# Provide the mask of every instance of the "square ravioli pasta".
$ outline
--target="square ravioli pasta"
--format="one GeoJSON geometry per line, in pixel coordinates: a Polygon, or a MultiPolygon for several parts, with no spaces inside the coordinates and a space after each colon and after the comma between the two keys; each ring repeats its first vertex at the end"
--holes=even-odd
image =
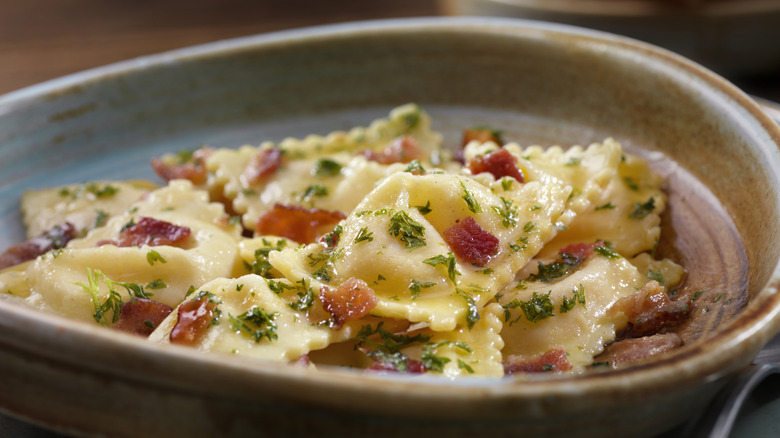
{"type": "Polygon", "coordinates": [[[460,145],[445,145],[430,116],[417,105],[407,104],[360,128],[231,149],[206,147],[151,159],[151,165],[165,183],[102,181],[27,192],[21,201],[29,238],[0,255],[0,285],[7,291],[4,298],[72,319],[144,337],[150,342],[180,345],[207,353],[226,354],[312,367],[341,366],[374,372],[427,373],[447,378],[589,372],[595,365],[626,366],[682,345],[672,329],[688,316],[690,305],[672,294],[685,280],[685,270],[671,260],[653,258],[666,201],[661,180],[642,158],[628,154],[613,138],[585,147],[525,147],[504,140],[493,128],[466,128],[460,145]]]}

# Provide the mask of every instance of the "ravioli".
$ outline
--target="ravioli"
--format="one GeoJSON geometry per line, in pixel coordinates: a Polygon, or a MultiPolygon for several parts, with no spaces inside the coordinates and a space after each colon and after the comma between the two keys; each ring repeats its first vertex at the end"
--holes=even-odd
{"type": "Polygon", "coordinates": [[[666,201],[662,180],[642,158],[626,153],[615,139],[569,149],[504,143],[496,131],[479,136],[467,129],[465,145],[445,145],[430,116],[415,104],[394,108],[388,116],[351,130],[230,148],[205,148],[152,159],[152,166],[166,182],[91,182],[24,193],[21,204],[29,240],[8,250],[0,280],[5,297],[54,314],[147,337],[149,342],[183,344],[207,354],[236,355],[262,361],[291,362],[312,367],[343,366],[378,372],[432,373],[447,378],[547,372],[586,373],[610,344],[667,330],[686,317],[689,307],[673,293],[685,280],[685,269],[670,260],[653,258],[666,201]],[[67,242],[45,232],[71,222],[78,231],[67,242]]]}

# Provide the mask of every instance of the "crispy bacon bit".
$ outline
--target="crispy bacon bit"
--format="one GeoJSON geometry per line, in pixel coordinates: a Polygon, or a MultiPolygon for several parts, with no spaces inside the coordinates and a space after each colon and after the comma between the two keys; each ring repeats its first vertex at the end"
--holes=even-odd
{"type": "Polygon", "coordinates": [[[503,146],[503,141],[497,131],[493,129],[485,127],[481,127],[477,128],[471,128],[463,131],[462,148],[472,141],[477,141],[481,143],[492,142],[499,146],[503,146]]]}
{"type": "Polygon", "coordinates": [[[160,158],[152,158],[151,165],[156,174],[168,182],[175,179],[185,179],[189,180],[196,185],[205,184],[207,177],[207,171],[205,165],[206,158],[214,151],[206,146],[195,151],[189,156],[187,160],[180,163],[171,163],[172,159],[160,158]]]}
{"type": "Polygon", "coordinates": [[[560,249],[558,253],[562,256],[561,259],[568,257],[562,255],[566,254],[580,260],[583,260],[593,254],[594,250],[597,246],[604,246],[604,241],[599,241],[591,244],[583,243],[574,243],[560,249]]]}
{"type": "Polygon", "coordinates": [[[122,304],[119,319],[111,326],[115,329],[144,337],[148,337],[152,332],[172,311],[172,307],[166,304],[147,299],[139,298],[134,298],[122,304]]]}
{"type": "Polygon", "coordinates": [[[503,140],[497,131],[493,129],[485,127],[480,128],[472,128],[464,130],[461,145],[461,147],[456,150],[453,157],[460,163],[465,163],[464,154],[465,147],[472,141],[476,141],[483,143],[490,141],[500,146],[503,146],[503,140]]]}
{"type": "Polygon", "coordinates": [[[366,315],[377,305],[378,301],[373,289],[368,286],[364,281],[354,277],[351,277],[339,286],[336,290],[323,286],[320,290],[319,298],[322,303],[324,309],[331,314],[335,322],[336,326],[340,326],[349,320],[358,319],[366,315]]]}
{"type": "Polygon", "coordinates": [[[16,245],[9,247],[0,257],[0,269],[4,269],[33,259],[49,251],[65,247],[68,242],[76,236],[77,232],[74,226],[70,222],[66,222],[56,226],[38,236],[16,245]]]}
{"type": "Polygon", "coordinates": [[[366,369],[371,371],[390,372],[403,372],[413,374],[418,374],[425,373],[427,370],[422,361],[414,359],[406,358],[402,361],[406,368],[404,371],[398,369],[397,365],[391,361],[384,360],[380,357],[374,357],[374,362],[366,369]]]}
{"type": "Polygon", "coordinates": [[[301,244],[315,242],[323,232],[331,230],[335,225],[346,217],[343,213],[336,211],[331,211],[319,209],[308,209],[298,206],[276,204],[273,209],[265,213],[258,219],[255,230],[258,235],[272,235],[287,238],[301,244]]]}
{"type": "Polygon", "coordinates": [[[610,367],[616,368],[624,364],[640,361],[649,357],[675,349],[681,346],[683,342],[677,334],[673,333],[663,333],[637,338],[625,339],[617,341],[607,346],[605,352],[600,355],[596,358],[597,363],[608,363],[610,367]]]}
{"type": "Polygon", "coordinates": [[[511,355],[504,359],[503,364],[505,374],[526,373],[535,373],[553,371],[567,371],[573,368],[567,357],[564,349],[560,347],[554,347],[544,353],[530,357],[524,357],[516,355],[511,355]]]}
{"type": "Polygon", "coordinates": [[[408,163],[416,159],[421,159],[425,157],[420,149],[416,140],[410,136],[406,135],[397,138],[390,144],[381,151],[375,151],[371,150],[363,151],[363,154],[368,160],[377,162],[381,164],[404,163],[408,163]]]}
{"type": "Polygon", "coordinates": [[[122,230],[116,243],[117,246],[122,247],[140,246],[145,244],[150,246],[173,245],[179,244],[186,240],[191,234],[191,230],[187,227],[178,226],[167,222],[148,217],[141,217],[138,222],[127,227],[122,230]]]}
{"type": "Polygon", "coordinates": [[[199,341],[202,337],[217,315],[217,307],[218,303],[210,299],[210,295],[204,295],[203,297],[185,302],[179,306],[177,322],[170,333],[170,343],[191,345],[199,341]]]}
{"type": "Polygon", "coordinates": [[[251,185],[258,184],[274,173],[281,166],[283,157],[282,151],[277,148],[268,148],[258,152],[244,171],[242,175],[246,182],[251,185]]]}
{"type": "Polygon", "coordinates": [[[678,324],[688,317],[691,311],[689,298],[682,298],[676,301],[672,301],[661,285],[657,281],[651,280],[643,288],[631,295],[620,299],[613,306],[612,311],[622,311],[628,319],[630,325],[623,337],[640,337],[655,333],[678,324]]]}
{"type": "Polygon", "coordinates": [[[500,149],[482,156],[478,156],[469,160],[468,167],[474,175],[485,172],[492,174],[496,180],[506,176],[513,178],[519,182],[524,182],[524,176],[517,164],[517,161],[511,153],[505,149],[500,149]]]}
{"type": "Polygon", "coordinates": [[[459,259],[478,266],[483,266],[489,261],[490,257],[496,254],[499,249],[499,240],[489,232],[480,227],[472,217],[468,217],[447,228],[442,234],[444,239],[459,259]]]}

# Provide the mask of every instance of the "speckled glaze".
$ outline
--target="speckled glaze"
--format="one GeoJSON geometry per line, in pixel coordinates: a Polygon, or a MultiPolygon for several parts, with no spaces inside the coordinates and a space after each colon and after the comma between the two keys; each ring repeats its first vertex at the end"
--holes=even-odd
{"type": "MultiPolygon", "coordinates": [[[[780,130],[751,99],[717,76],[670,53],[620,37],[568,27],[516,20],[444,18],[355,23],[249,37],[133,60],[52,81],[0,97],[0,247],[23,239],[17,200],[23,189],[101,178],[154,178],[147,162],[152,155],[207,144],[220,147],[345,128],[383,114],[393,106],[413,101],[427,109],[448,141],[458,138],[461,128],[482,122],[506,128],[507,137],[526,143],[585,144],[610,136],[649,156],[660,152],[678,163],[665,168],[669,176],[684,170],[697,178],[720,202],[738,231],[722,252],[744,251],[740,257],[723,257],[723,270],[744,274],[735,293],[749,298],[704,319],[695,342],[653,362],[623,370],[566,378],[551,375],[530,379],[444,381],[436,378],[362,375],[343,369],[316,370],[199,353],[183,347],[149,344],[143,340],[48,315],[0,301],[0,405],[4,411],[54,429],[89,436],[432,436],[604,436],[648,436],[670,429],[698,412],[731,375],[739,371],[780,328],[780,130]]],[[[723,272],[704,272],[717,280],[723,272]]],[[[686,198],[670,205],[687,206],[686,198]]]]}

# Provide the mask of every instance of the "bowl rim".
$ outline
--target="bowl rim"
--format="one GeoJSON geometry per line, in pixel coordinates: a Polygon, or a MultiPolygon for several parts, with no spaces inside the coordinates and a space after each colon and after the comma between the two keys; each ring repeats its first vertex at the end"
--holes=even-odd
{"type": "MultiPolygon", "coordinates": [[[[133,351],[155,366],[175,368],[183,373],[169,373],[157,382],[168,387],[184,387],[195,373],[209,369],[214,381],[230,382],[229,391],[244,393],[234,376],[253,377],[252,385],[262,385],[264,379],[282,380],[297,388],[312,384],[349,393],[385,397],[388,391],[410,403],[396,403],[396,409],[411,411],[434,400],[456,401],[468,405],[479,399],[490,409],[508,401],[529,401],[544,396],[575,397],[579,394],[625,394],[633,392],[657,393],[672,387],[689,387],[719,380],[732,374],[750,361],[752,357],[780,328],[780,266],[778,262],[765,286],[736,318],[712,336],[707,343],[696,343],[670,355],[649,363],[603,373],[536,379],[464,379],[454,381],[438,378],[398,379],[393,376],[372,375],[339,369],[312,370],[281,364],[268,364],[258,367],[256,360],[227,360],[221,355],[205,354],[186,347],[154,344],[108,330],[96,330],[93,326],[0,300],[0,326],[5,332],[25,337],[25,343],[3,335],[0,343],[62,363],[72,360],[79,362],[99,350],[108,362],[89,364],[89,369],[110,373],[118,379],[149,380],[148,369],[114,371],[106,351],[124,359],[126,351],[133,351]],[[83,345],[73,359],[63,359],[55,349],[66,342],[70,345],[83,345]],[[54,349],[40,352],[43,345],[54,349]],[[387,385],[387,380],[401,385],[387,385]],[[735,358],[737,351],[744,359],[735,358]]],[[[705,88],[734,103],[772,139],[776,148],[780,142],[780,128],[753,100],[721,77],[698,65],[668,51],[621,36],[564,25],[516,19],[460,17],[421,18],[362,21],[282,31],[215,42],[142,57],[69,75],[0,96],[0,112],[13,111],[14,106],[67,94],[85,83],[104,81],[154,67],[163,69],[166,65],[276,46],[353,38],[369,33],[442,32],[475,32],[526,37],[538,37],[565,34],[617,48],[628,49],[650,59],[662,67],[692,75],[705,88]]],[[[369,402],[357,401],[347,407],[351,409],[372,409],[369,402]]],[[[207,392],[225,392],[226,388],[210,385],[202,389],[207,392]]],[[[489,409],[474,409],[473,413],[485,414],[489,409]]],[[[313,393],[299,397],[319,397],[313,393]]]]}

